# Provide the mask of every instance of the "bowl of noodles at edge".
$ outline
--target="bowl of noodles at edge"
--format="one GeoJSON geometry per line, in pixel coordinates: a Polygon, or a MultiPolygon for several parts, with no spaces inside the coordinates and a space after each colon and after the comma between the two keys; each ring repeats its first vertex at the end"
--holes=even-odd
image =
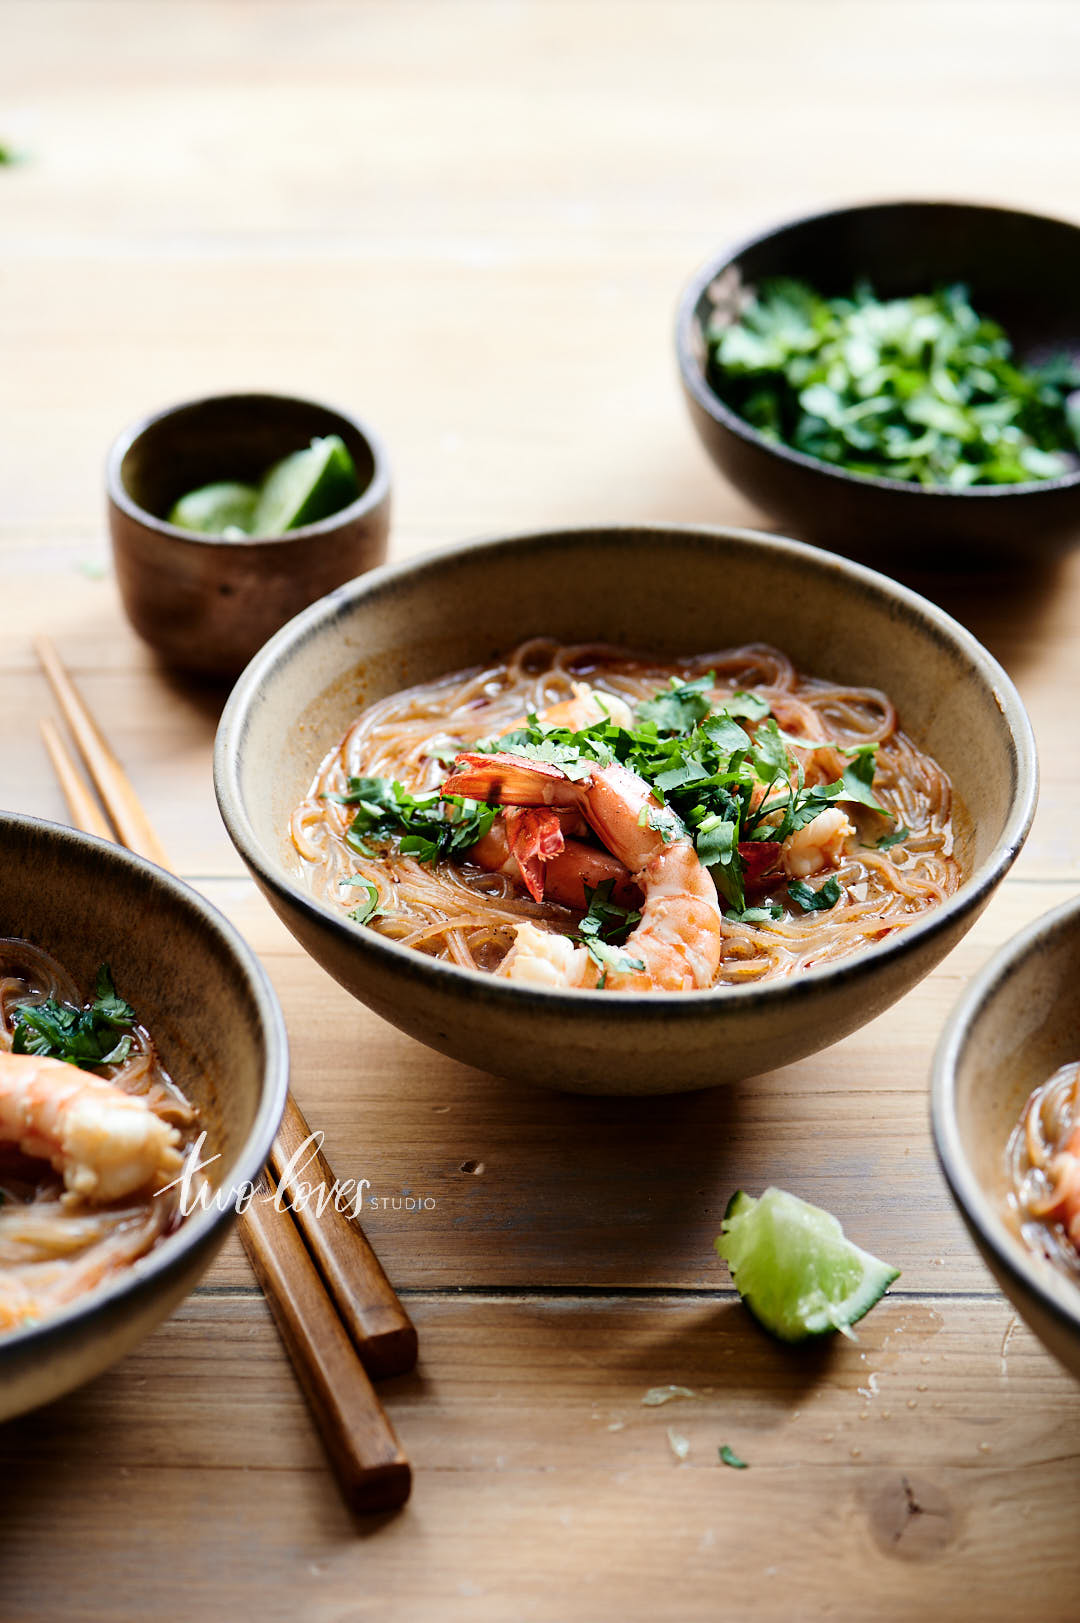
{"type": "Polygon", "coordinates": [[[259,1176],[283,1110],[288,1078],[287,1041],[278,1002],[255,956],[228,922],[195,891],[140,857],[97,838],[31,817],[0,812],[0,1130],[0,1420],[33,1409],[97,1375],[130,1350],[187,1296],[215,1256],[235,1219],[234,1190],[259,1176]],[[206,1166],[206,1201],[165,1188],[181,1174],[190,1148],[206,1166]]]}
{"type": "Polygon", "coordinates": [[[932,1080],[932,1126],[939,1160],[960,1214],[997,1283],[1041,1342],[1075,1377],[1080,1378],[1080,1026],[1080,898],[1074,898],[1035,921],[1006,943],[965,988],[937,1045],[932,1080]]]}
{"type": "MultiPolygon", "coordinates": [[[[633,526],[556,532],[461,544],[366,575],[329,595],[285,626],[257,655],[232,691],[215,742],[215,780],[220,809],[237,848],[287,928],[331,975],[384,1018],[442,1053],[514,1080],[592,1094],[654,1094],[701,1088],[767,1071],[824,1048],[880,1013],[924,976],[968,929],[1023,845],[1037,798],[1037,764],[1030,724],[1009,678],[972,636],[937,608],[878,574],[803,544],[732,528],[633,526]],[[552,765],[551,749],[533,748],[530,773],[490,773],[525,737],[514,724],[599,693],[610,740],[644,693],[711,686],[716,739],[745,741],[741,759],[780,749],[784,735],[830,728],[846,749],[805,770],[801,806],[814,783],[836,829],[836,762],[869,785],[870,737],[899,715],[890,767],[895,806],[922,822],[918,851],[887,847],[896,822],[864,806],[847,808],[876,849],[794,887],[747,879],[734,907],[684,856],[696,809],[666,790],[688,821],[666,827],[655,800],[631,806],[637,771],[610,830],[597,808],[607,769],[552,765]],[[467,788],[483,782],[524,862],[516,878],[470,866],[471,850],[442,860],[425,837],[431,803],[402,802],[390,780],[421,773],[420,785],[464,769],[467,788]],[[560,838],[595,882],[579,881],[576,912],[525,893],[525,829],[547,881],[560,838]],[[643,835],[682,873],[668,908],[651,865],[636,894],[622,884],[641,856],[643,835]],[[691,967],[693,990],[643,990],[626,967],[665,958],[691,967]],[[610,972],[584,969],[581,910],[588,895],[595,937],[616,942],[610,972]],[[414,834],[379,845],[406,804],[414,834]],[[886,875],[890,918],[874,920],[874,889],[886,875]],[[909,918],[903,895],[923,891],[939,899],[909,918]],[[509,948],[528,959],[529,980],[508,975],[509,948]],[[617,924],[636,910],[644,915],[620,945],[617,924]],[[735,922],[758,901],[767,923],[735,922]],[[825,906],[842,891],[840,929],[825,906]]],[[[779,852],[750,770],[734,759],[725,783],[742,798],[739,831],[779,852]]],[[[729,832],[722,793],[693,839],[709,834],[713,858],[729,832]]],[[[654,725],[649,733],[667,750],[671,729],[654,725]]],[[[463,792],[454,815],[464,821],[473,797],[463,792]]],[[[806,826],[791,836],[797,846],[814,839],[806,826]]],[[[480,821],[462,835],[492,835],[480,821]]],[[[717,743],[700,757],[715,767],[717,743]]]]}

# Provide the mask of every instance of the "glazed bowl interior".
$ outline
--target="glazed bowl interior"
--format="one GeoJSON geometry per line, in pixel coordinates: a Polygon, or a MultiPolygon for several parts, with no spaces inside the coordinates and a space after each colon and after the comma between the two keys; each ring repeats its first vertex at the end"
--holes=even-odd
{"type": "Polygon", "coordinates": [[[268,394],[242,394],[210,397],[181,405],[152,416],[117,443],[111,456],[108,475],[111,496],[139,519],[156,519],[167,531],[192,539],[192,532],[176,530],[165,518],[177,500],[192,489],[221,480],[258,484],[271,466],[293,452],[306,448],[312,438],[335,434],[345,442],[356,468],[359,491],[357,501],[307,529],[337,526],[357,505],[371,502],[373,480],[385,481],[377,447],[369,431],[351,416],[315,402],[268,394]]]}
{"type": "Polygon", "coordinates": [[[868,1019],[920,977],[970,923],[1022,843],[1033,811],[1037,774],[1030,728],[1010,681],[974,639],[935,608],[881,577],[799,544],[742,531],[626,528],[562,532],[463,545],[369,575],[335,592],[290,623],[256,657],[234,690],[219,728],[215,765],[219,804],[234,842],[286,924],[331,973],[384,1016],[445,1052],[527,1080],[589,1091],[668,1092],[747,1075],[825,1045],[868,1019]],[[317,766],[362,706],[410,685],[493,659],[539,633],[570,643],[600,641],[672,656],[764,640],[784,649],[806,673],[882,688],[895,699],[905,726],[953,777],[965,882],[957,895],[910,929],[858,958],[787,981],[685,994],[642,995],[541,991],[434,961],[353,924],[309,895],[288,839],[289,813],[306,794],[317,766]]]}
{"type": "Polygon", "coordinates": [[[1080,1059],[1080,900],[1073,900],[1036,922],[1003,947],[966,990],[941,1039],[934,1063],[933,1124],[936,1146],[949,1186],[970,1232],[1002,1288],[1047,1347],[1080,1378],[1080,1285],[1022,1243],[1006,1219],[1006,1145],[1031,1093],[1063,1065],[1080,1059]]]}
{"type": "Polygon", "coordinates": [[[219,1206],[197,1212],[144,1257],[59,1313],[0,1337],[0,1419],[34,1406],[91,1377],[124,1353],[190,1290],[215,1254],[235,1216],[228,1191],[259,1175],[284,1106],[288,1066],[283,1020],[275,997],[256,958],[230,925],[194,891],[139,857],[87,835],[34,819],[0,814],[0,935],[28,941],[56,958],[83,991],[91,992],[100,964],[109,963],[116,986],[153,1038],[165,1068],[199,1112],[199,1125],[206,1130],[206,1176],[225,1197],[219,1206]]]}
{"type": "Polygon", "coordinates": [[[1036,364],[1064,354],[1080,362],[1080,229],[1067,222],[1006,208],[939,201],[899,201],[838,209],[783,224],[712,258],[690,280],[680,303],[676,340],[679,367],[692,418],[705,447],[731,482],[765,509],[812,540],[868,558],[898,547],[902,558],[931,555],[943,539],[961,547],[1023,544],[1025,550],[1080,533],[1080,467],[1056,479],[1013,485],[939,488],[854,473],[765,438],[721,398],[708,379],[704,333],[713,311],[712,288],[723,284],[727,297],[777,275],[804,280],[825,296],[847,295],[859,280],[868,280],[881,299],[908,296],[960,282],[969,286],[974,308],[1002,323],[1020,362],[1036,364]]]}

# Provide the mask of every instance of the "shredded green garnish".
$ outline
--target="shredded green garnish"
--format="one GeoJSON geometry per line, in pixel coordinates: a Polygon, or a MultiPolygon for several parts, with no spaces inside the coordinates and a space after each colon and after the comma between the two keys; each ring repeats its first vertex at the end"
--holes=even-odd
{"type": "Polygon", "coordinates": [[[709,382],[723,400],[766,438],[857,473],[946,488],[1036,482],[1060,477],[1080,467],[1080,366],[1065,355],[1033,368],[1017,364],[1003,328],[973,309],[967,288],[959,284],[925,295],[880,301],[866,281],[848,297],[825,298],[803,281],[777,277],[762,282],[736,321],[715,314],[707,330],[709,382]]]}
{"type": "Polygon", "coordinates": [[[587,910],[578,927],[577,937],[603,972],[600,983],[601,988],[605,983],[608,972],[628,973],[645,971],[645,962],[620,951],[615,942],[624,938],[641,917],[640,912],[624,908],[610,900],[614,881],[609,879],[596,887],[584,886],[587,910]]]}
{"type": "MultiPolygon", "coordinates": [[[[701,862],[710,869],[719,893],[736,917],[746,913],[744,845],[758,841],[781,842],[837,801],[853,801],[891,818],[872,794],[877,745],[870,744],[837,751],[848,759],[842,777],[831,783],[806,787],[802,768],[763,699],[739,692],[710,711],[713,672],[685,684],[673,679],[670,688],[638,706],[634,725],[626,729],[607,719],[579,731],[547,727],[532,715],[525,727],[477,745],[479,751],[502,752],[556,765],[571,778],[584,779],[593,767],[621,763],[644,779],[662,805],[642,814],[669,841],[685,833],[692,839],[701,862]]],[[[802,749],[816,747],[807,741],[790,739],[802,749]]],[[[817,900],[817,908],[833,904],[817,900]]]]}
{"type": "Polygon", "coordinates": [[[802,911],[815,911],[831,909],[841,898],[841,888],[835,876],[830,876],[817,890],[802,880],[794,879],[789,881],[787,887],[788,895],[802,911]]]}
{"type": "Polygon", "coordinates": [[[95,1001],[83,1009],[52,999],[18,1005],[13,1028],[12,1052],[55,1058],[85,1068],[120,1062],[127,1058],[133,1046],[131,1030],[136,1020],[135,1010],[116,993],[108,965],[102,963],[97,976],[95,1001]]]}
{"type": "Polygon", "coordinates": [[[373,846],[394,842],[401,853],[415,855],[421,863],[431,864],[440,859],[462,855],[488,833],[500,808],[454,796],[442,797],[439,790],[413,795],[398,782],[376,777],[349,778],[347,794],[334,798],[357,808],[345,840],[362,855],[373,856],[373,846]]]}
{"type": "Polygon", "coordinates": [[[748,1468],[747,1462],[743,1461],[727,1444],[720,1446],[718,1452],[721,1463],[732,1468],[742,1470],[748,1468]]]}
{"type": "Polygon", "coordinates": [[[910,836],[911,831],[905,826],[900,826],[896,830],[881,837],[876,843],[876,850],[886,850],[901,842],[910,836]]]}

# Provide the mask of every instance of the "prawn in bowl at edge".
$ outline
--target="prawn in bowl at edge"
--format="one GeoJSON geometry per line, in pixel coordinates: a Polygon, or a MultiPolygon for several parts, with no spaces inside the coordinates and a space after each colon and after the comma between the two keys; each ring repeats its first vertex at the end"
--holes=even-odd
{"type": "Polygon", "coordinates": [[[84,1002],[61,964],[26,941],[5,938],[0,949],[0,1332],[38,1321],[85,1294],[147,1253],[182,1221],[177,1190],[184,1152],[197,1134],[197,1113],[163,1069],[150,1035],[139,1024],[134,1010],[114,991],[107,966],[100,968],[95,1001],[84,1002]]]}

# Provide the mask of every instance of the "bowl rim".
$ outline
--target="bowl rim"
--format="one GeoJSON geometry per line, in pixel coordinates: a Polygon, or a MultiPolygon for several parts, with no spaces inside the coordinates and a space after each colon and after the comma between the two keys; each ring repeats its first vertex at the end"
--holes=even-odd
{"type": "MultiPolygon", "coordinates": [[[[210,901],[181,879],[125,847],[57,822],[25,814],[0,811],[0,846],[8,829],[26,829],[63,846],[96,853],[98,871],[105,879],[109,865],[143,876],[159,896],[163,890],[175,905],[197,914],[202,925],[210,928],[239,967],[256,1008],[266,1047],[261,1091],[254,1119],[240,1146],[230,1174],[229,1189],[256,1183],[269,1154],[285,1105],[290,1066],[287,1032],[280,1004],[262,963],[237,929],[210,901]]],[[[0,1368],[6,1357],[44,1348],[49,1341],[76,1333],[127,1296],[148,1297],[193,1253],[235,1220],[234,1202],[216,1204],[212,1201],[206,1209],[193,1213],[149,1252],[116,1275],[38,1322],[6,1332],[0,1340],[0,1368]]]]}
{"type": "Polygon", "coordinates": [[[661,1021],[677,1010],[737,1009],[742,1004],[798,1003],[814,998],[819,987],[860,979],[877,967],[912,954],[924,940],[980,909],[1013,862],[1030,830],[1038,794],[1038,763],[1033,730],[1013,682],[991,654],[959,623],[919,594],[860,564],[808,544],[746,528],[684,524],[641,524],[564,528],[455,542],[370,571],[323,597],[285,624],[256,654],[236,683],[223,711],[214,743],[214,782],[222,820],[245,864],[274,897],[361,954],[371,951],[420,984],[438,983],[500,1008],[526,1004],[574,1018],[591,1009],[612,1008],[611,994],[588,989],[527,986],[434,959],[354,924],[308,893],[266,852],[252,825],[243,798],[239,760],[248,714],[280,662],[364,599],[417,574],[436,573],[459,560],[524,548],[606,539],[615,543],[644,535],[658,542],[674,535],[768,550],[810,565],[820,573],[845,575],[925,619],[978,669],[995,695],[1011,735],[1016,756],[1015,790],[1000,837],[989,854],[956,893],[905,930],[853,957],[806,970],[796,978],[686,992],[615,993],[620,1020],[661,1021]]]}
{"type": "Polygon", "coordinates": [[[227,548],[235,552],[328,536],[379,507],[390,495],[390,469],[385,444],[364,419],[333,403],[269,391],[252,390],[202,396],[169,405],[149,413],[123,429],[112,442],[106,458],[106,488],[109,501],[130,520],[176,543],[186,543],[197,548],[227,548]],[[228,538],[182,529],[146,509],[133,499],[124,484],[121,471],[124,459],[135,443],[150,429],[180,413],[210,405],[233,405],[239,408],[253,401],[273,401],[329,413],[343,420],[362,437],[372,455],[373,476],[352,502],[321,520],[274,535],[228,538]]]}
{"type": "Polygon", "coordinates": [[[936,208],[1024,219],[1080,232],[1080,226],[1059,217],[1003,205],[946,199],[900,198],[841,205],[787,219],[746,237],[702,263],[685,286],[678,305],[675,330],[677,360],[683,385],[694,401],[713,421],[747,444],[799,467],[843,483],[923,500],[992,500],[1050,495],[1080,487],[1080,467],[1057,478],[1006,485],[932,486],[852,471],[768,439],[731,409],[713,389],[695,352],[694,338],[701,333],[697,307],[710,284],[751,250],[800,227],[876,211],[936,208]]]}
{"type": "Polygon", "coordinates": [[[1080,896],[1075,896],[1040,916],[1007,940],[969,981],[950,1012],[937,1043],[931,1069],[930,1110],[931,1129],[939,1166],[959,1211],[1005,1276],[1020,1290],[1034,1295],[1042,1308],[1070,1333],[1080,1333],[1080,1287],[1027,1249],[1006,1227],[995,1202],[985,1194],[966,1153],[956,1113],[956,1086],[959,1063],[977,1023],[1000,989],[1032,954],[1059,935],[1080,931],[1080,896]]]}

